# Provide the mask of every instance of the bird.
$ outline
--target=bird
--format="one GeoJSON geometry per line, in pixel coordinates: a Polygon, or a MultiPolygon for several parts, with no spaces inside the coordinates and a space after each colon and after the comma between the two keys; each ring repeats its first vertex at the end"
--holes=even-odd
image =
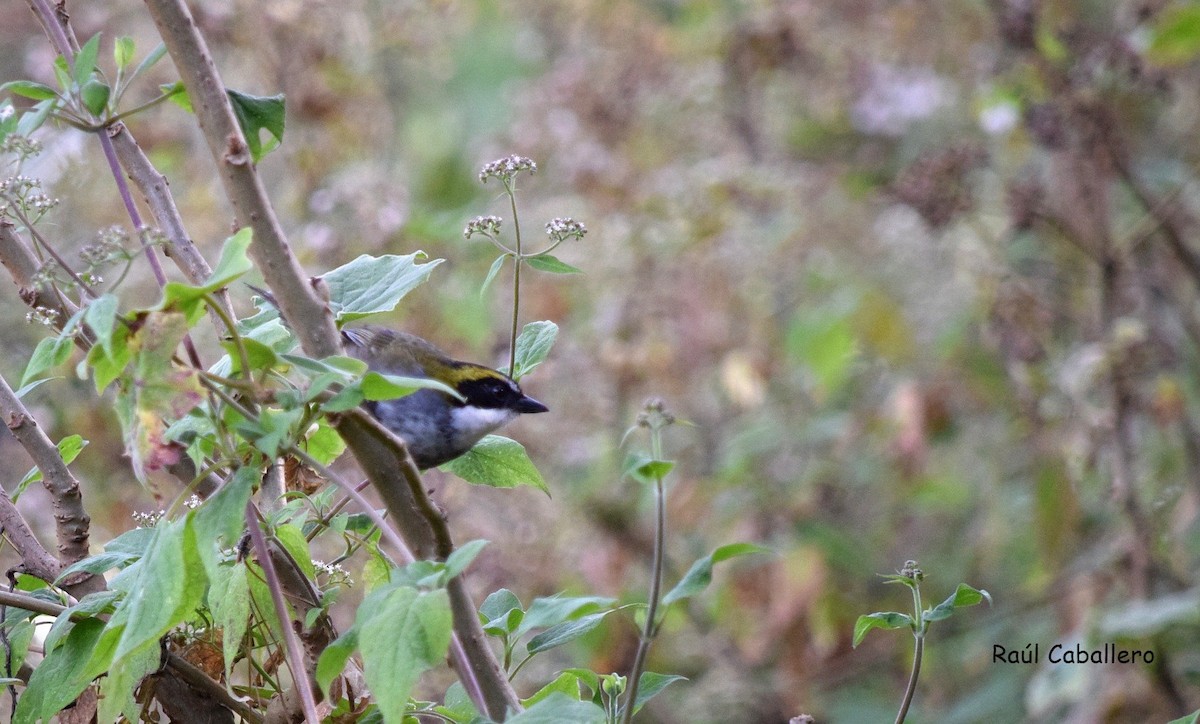
{"type": "MultiPolygon", "coordinates": [[[[516,381],[504,373],[484,365],[452,359],[430,342],[416,335],[375,325],[361,325],[341,329],[342,344],[347,354],[366,363],[368,369],[384,374],[430,379],[444,384],[457,392],[462,399],[433,388],[422,388],[398,399],[363,402],[364,409],[388,429],[404,440],[415,464],[422,470],[439,466],[463,455],[485,436],[524,414],[549,412],[548,406],[524,393],[516,381]]],[[[251,288],[278,309],[273,296],[266,289],[251,288]]]]}
{"type": "Polygon", "coordinates": [[[417,467],[422,470],[444,464],[464,454],[486,435],[524,414],[548,412],[547,406],[523,392],[518,383],[504,373],[484,365],[451,359],[431,343],[415,335],[382,327],[365,325],[342,329],[342,338],[348,354],[365,362],[369,368],[380,373],[431,379],[445,384],[463,397],[462,401],[436,389],[424,388],[397,399],[364,403],[368,412],[405,441],[417,467]]]}

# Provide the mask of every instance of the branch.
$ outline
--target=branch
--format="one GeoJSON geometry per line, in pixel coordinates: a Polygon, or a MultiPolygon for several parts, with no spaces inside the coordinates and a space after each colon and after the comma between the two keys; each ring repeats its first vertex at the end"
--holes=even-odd
{"type": "Polygon", "coordinates": [[[219,172],[227,197],[234,208],[238,223],[253,230],[253,240],[249,253],[277,298],[281,312],[297,335],[305,352],[317,359],[342,353],[342,349],[331,311],[307,282],[305,274],[293,254],[251,158],[249,149],[232,109],[214,62],[189,10],[183,0],[147,0],[148,9],[188,92],[193,109],[219,172]]]}
{"type": "Polygon", "coordinates": [[[154,167],[124,123],[116,123],[107,129],[120,163],[143,196],[158,226],[169,241],[166,253],[177,265],[192,284],[200,284],[211,275],[211,268],[187,233],[165,176],[154,167]]]}
{"type": "MultiPolygon", "coordinates": [[[[46,435],[0,374],[0,410],[10,431],[26,450],[43,474],[42,483],[52,496],[59,560],[66,565],[81,560],[88,555],[88,546],[90,518],[83,507],[79,484],[61,457],[56,446],[46,435]]],[[[105,589],[104,579],[93,575],[78,584],[81,594],[105,589]]]]}
{"type": "Polygon", "coordinates": [[[35,276],[42,265],[29,247],[16,231],[15,225],[8,218],[0,218],[0,263],[7,268],[11,277],[18,288],[18,294],[22,301],[32,308],[45,308],[53,311],[60,325],[77,311],[76,307],[69,301],[51,292],[43,290],[34,282],[35,276]]]}
{"type": "Polygon", "coordinates": [[[62,569],[62,564],[50,554],[35,536],[22,515],[6,491],[0,490],[0,526],[4,536],[13,546],[21,558],[24,572],[50,583],[56,579],[62,569]]]}

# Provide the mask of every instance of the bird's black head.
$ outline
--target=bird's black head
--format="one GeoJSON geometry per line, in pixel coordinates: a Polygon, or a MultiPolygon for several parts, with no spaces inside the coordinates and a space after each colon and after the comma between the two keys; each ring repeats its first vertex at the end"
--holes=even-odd
{"type": "Polygon", "coordinates": [[[504,374],[486,367],[474,365],[464,365],[465,368],[459,368],[454,376],[458,378],[455,388],[466,400],[465,404],[485,409],[504,409],[526,414],[533,413],[547,412],[549,408],[542,403],[523,393],[518,384],[504,374]]]}

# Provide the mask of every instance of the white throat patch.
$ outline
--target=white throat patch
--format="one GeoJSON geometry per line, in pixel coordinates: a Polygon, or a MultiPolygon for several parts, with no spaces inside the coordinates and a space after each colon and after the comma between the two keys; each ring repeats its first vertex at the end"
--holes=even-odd
{"type": "Polygon", "coordinates": [[[451,411],[453,426],[460,443],[464,443],[466,447],[470,447],[482,437],[517,417],[518,413],[512,410],[504,409],[488,409],[468,405],[455,408],[451,411]]]}

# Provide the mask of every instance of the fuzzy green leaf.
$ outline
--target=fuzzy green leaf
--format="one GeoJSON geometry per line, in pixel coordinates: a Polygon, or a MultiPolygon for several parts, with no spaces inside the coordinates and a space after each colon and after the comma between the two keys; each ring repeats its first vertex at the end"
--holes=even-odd
{"type": "Polygon", "coordinates": [[[740,556],[763,553],[772,553],[770,549],[752,543],[735,543],[722,546],[714,550],[712,554],[696,561],[676,586],[663,597],[662,602],[664,606],[696,595],[711,583],[713,566],[717,563],[740,556]]]}
{"type": "Polygon", "coordinates": [[[602,724],[607,720],[604,711],[594,703],[580,700],[562,693],[556,692],[522,712],[505,720],[509,724],[561,724],[566,721],[575,724],[602,724]]]}
{"type": "MultiPolygon", "coordinates": [[[[70,465],[89,442],[77,434],[73,434],[60,440],[56,445],[60,456],[65,464],[70,465]]],[[[31,483],[42,480],[43,475],[40,469],[35,466],[24,477],[18,484],[11,495],[12,500],[16,501],[31,483]]]]}
{"type": "Polygon", "coordinates": [[[17,80],[4,83],[0,87],[0,94],[9,93],[14,95],[36,100],[46,100],[58,98],[57,92],[51,87],[40,83],[24,80],[17,80]]]}
{"type": "Polygon", "coordinates": [[[510,256],[506,253],[497,257],[492,264],[480,288],[480,296],[482,297],[488,288],[502,268],[506,259],[510,256]]]}
{"type": "Polygon", "coordinates": [[[361,387],[362,393],[365,399],[371,401],[380,401],[394,399],[408,395],[420,389],[434,389],[460,400],[464,399],[460,393],[442,382],[427,378],[408,377],[381,373],[372,371],[367,373],[362,380],[361,387]]]}
{"type": "Polygon", "coordinates": [[[73,76],[74,81],[81,86],[89,79],[94,71],[99,49],[100,34],[96,33],[81,48],[75,58],[73,76]]]}
{"type": "Polygon", "coordinates": [[[549,495],[549,489],[541,475],[529,458],[523,446],[511,439],[496,435],[487,435],[467,453],[443,465],[439,469],[451,472],[470,483],[499,488],[513,488],[521,486],[535,487],[549,495]]]}
{"type": "Polygon", "coordinates": [[[111,92],[109,85],[97,77],[92,77],[81,87],[80,98],[85,108],[94,116],[101,116],[106,108],[111,92]]]}
{"type": "Polygon", "coordinates": [[[564,262],[549,254],[542,254],[534,256],[528,257],[525,260],[531,267],[540,271],[558,274],[583,274],[582,270],[564,262]]]}
{"type": "Polygon", "coordinates": [[[412,687],[421,673],[444,659],[449,648],[452,619],[447,595],[444,589],[422,593],[410,587],[400,586],[372,594],[360,608],[356,624],[366,679],[386,720],[400,722],[404,717],[412,687]]]}
{"type": "Polygon", "coordinates": [[[118,69],[124,69],[131,63],[135,54],[135,43],[133,38],[128,36],[119,36],[115,42],[113,51],[115,64],[118,69]]]}
{"type": "Polygon", "coordinates": [[[603,612],[591,614],[555,625],[530,639],[527,646],[529,654],[541,653],[579,638],[596,628],[604,618],[617,609],[611,609],[603,612]]]}
{"type": "Polygon", "coordinates": [[[285,119],[285,99],[283,94],[272,96],[255,96],[227,88],[227,94],[250,151],[253,162],[257,164],[266,154],[272,151],[280,145],[284,133],[285,119]],[[264,142],[261,134],[264,130],[268,135],[264,142]]]}
{"type": "Polygon", "coordinates": [[[330,294],[330,306],[340,324],[375,314],[392,310],[405,295],[428,278],[433,269],[444,260],[434,259],[424,263],[418,263],[417,259],[424,256],[423,251],[407,255],[387,255],[376,257],[362,255],[348,263],[329,272],[322,277],[328,286],[330,294]]]}
{"type": "Polygon", "coordinates": [[[668,675],[651,672],[644,672],[639,678],[639,685],[637,699],[634,704],[634,710],[635,714],[651,699],[675,682],[688,680],[687,678],[679,675],[668,675]]]}
{"type": "Polygon", "coordinates": [[[93,652],[105,627],[105,623],[97,619],[85,619],[74,625],[59,647],[47,652],[46,657],[34,671],[25,690],[20,698],[12,720],[16,724],[32,724],[39,721],[49,721],[51,716],[72,702],[93,678],[88,665],[93,652]]]}
{"type": "Polygon", "coordinates": [[[878,628],[889,629],[912,628],[913,624],[912,618],[906,614],[895,612],[878,612],[870,614],[863,615],[858,618],[855,625],[852,646],[856,648],[870,630],[878,628]]]}
{"type": "Polygon", "coordinates": [[[59,335],[42,339],[35,348],[22,376],[19,387],[23,387],[52,369],[62,364],[69,358],[73,343],[72,339],[68,336],[59,335]]]}
{"type": "Polygon", "coordinates": [[[526,324],[517,339],[516,346],[515,373],[509,375],[515,380],[519,380],[528,374],[546,359],[557,337],[558,327],[555,323],[548,321],[539,321],[526,324]]]}
{"type": "Polygon", "coordinates": [[[118,298],[111,294],[104,294],[89,304],[85,313],[84,320],[95,335],[96,342],[102,346],[106,354],[112,356],[113,336],[119,304],[118,298]]]}
{"type": "Polygon", "coordinates": [[[138,580],[120,611],[127,612],[124,630],[119,640],[114,658],[118,659],[139,649],[147,642],[156,640],[191,614],[201,602],[207,580],[197,546],[194,530],[189,516],[173,521],[162,521],[156,528],[156,535],[140,564],[141,570],[138,580]]]}
{"type": "Polygon", "coordinates": [[[617,601],[613,598],[594,596],[571,597],[557,595],[534,599],[515,633],[520,636],[534,629],[551,627],[566,621],[612,607],[617,601]]]}
{"type": "Polygon", "coordinates": [[[944,619],[950,617],[956,608],[960,608],[977,605],[985,600],[991,604],[991,595],[985,590],[976,589],[964,583],[959,585],[955,592],[942,602],[933,608],[924,612],[922,617],[925,621],[930,622],[944,619]]]}
{"type": "MultiPolygon", "coordinates": [[[[160,42],[139,64],[129,76],[126,85],[131,82],[141,74],[146,71],[158,62],[166,53],[166,48],[165,44],[160,42]]],[[[182,84],[178,85],[182,90],[182,84]]]]}

